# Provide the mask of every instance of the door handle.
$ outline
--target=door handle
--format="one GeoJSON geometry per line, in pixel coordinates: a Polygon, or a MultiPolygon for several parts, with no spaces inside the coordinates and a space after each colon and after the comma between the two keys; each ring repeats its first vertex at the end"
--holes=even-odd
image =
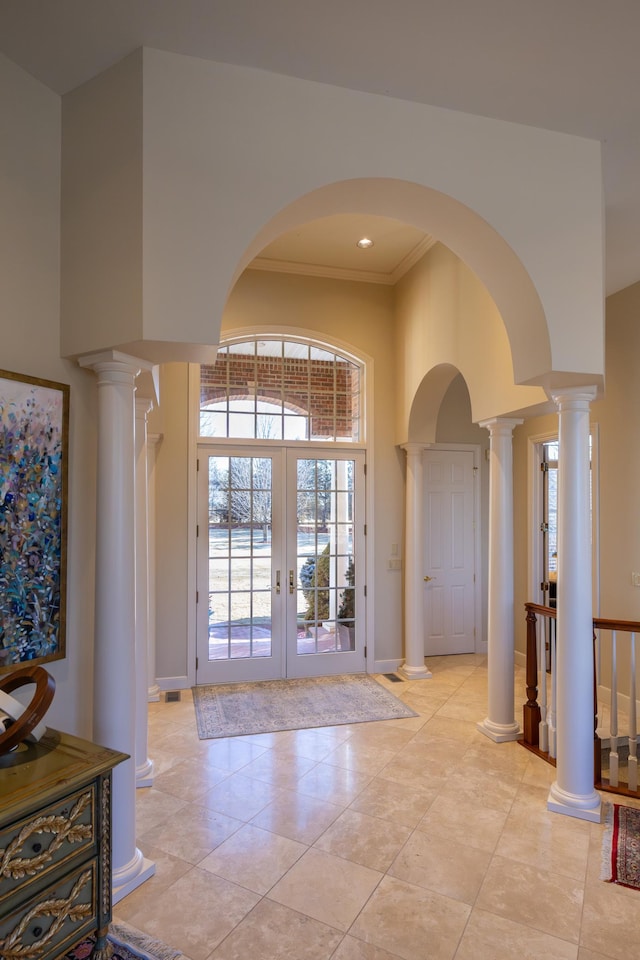
{"type": "Polygon", "coordinates": [[[289,588],[290,594],[294,594],[294,570],[292,569],[290,570],[289,571],[289,588]]]}
{"type": "Polygon", "coordinates": [[[279,595],[281,591],[281,579],[280,581],[281,574],[280,570],[276,570],[276,583],[275,587],[276,593],[277,594],[279,595]]]}
{"type": "Polygon", "coordinates": [[[425,582],[429,582],[438,578],[434,577],[428,576],[423,576],[425,577],[423,578],[425,582]]]}

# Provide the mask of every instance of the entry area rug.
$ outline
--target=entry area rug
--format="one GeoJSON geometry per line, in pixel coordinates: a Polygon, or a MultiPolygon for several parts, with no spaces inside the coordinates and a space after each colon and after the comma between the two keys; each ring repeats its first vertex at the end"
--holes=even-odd
{"type": "Polygon", "coordinates": [[[321,678],[281,680],[199,686],[193,688],[198,733],[200,739],[207,739],[382,720],[416,717],[416,713],[373,678],[366,675],[343,675],[321,678]]]}
{"type": "Polygon", "coordinates": [[[606,827],[603,842],[601,879],[635,889],[640,890],[640,810],[622,805],[610,803],[606,812],[606,827]]]}
{"type": "MultiPolygon", "coordinates": [[[[161,942],[125,925],[112,924],[109,929],[108,939],[113,949],[111,960],[175,960],[183,956],[181,952],[172,948],[161,942]]],[[[64,960],[85,960],[90,957],[95,941],[95,937],[89,937],[65,956],[64,960]]]]}

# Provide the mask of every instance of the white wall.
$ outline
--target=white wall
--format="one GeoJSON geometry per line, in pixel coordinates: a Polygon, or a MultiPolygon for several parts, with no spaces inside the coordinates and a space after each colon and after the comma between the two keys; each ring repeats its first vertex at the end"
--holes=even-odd
{"type": "MultiPolygon", "coordinates": [[[[74,206],[74,230],[88,242],[65,281],[71,285],[74,311],[97,337],[99,316],[117,338],[104,346],[122,345],[120,317],[108,316],[113,276],[103,237],[114,237],[111,199],[137,237],[138,196],[131,188],[141,152],[143,275],[133,284],[123,255],[116,251],[115,266],[123,273],[132,308],[128,318],[134,342],[140,330],[139,304],[132,294],[142,281],[142,340],[136,354],[155,361],[200,359],[217,341],[226,299],[240,273],[271,239],[307,220],[337,212],[365,211],[403,219],[438,237],[475,271],[494,299],[508,332],[517,383],[552,378],[551,370],[567,375],[602,374],[602,193],[599,143],[584,139],[239,67],[147,49],[129,59],[137,69],[114,68],[69,96],[70,154],[85,203],[74,206]],[[125,170],[125,191],[113,192],[125,170]],[[143,108],[138,117],[141,63],[143,108]],[[131,211],[124,209],[131,193],[134,201],[131,211]]],[[[88,332],[64,310],[65,351],[70,355],[84,350],[88,332]]]]}
{"type": "Polygon", "coordinates": [[[516,410],[548,401],[541,387],[515,385],[510,347],[504,323],[492,299],[475,274],[441,243],[437,243],[396,286],[396,319],[398,334],[398,381],[401,391],[397,427],[399,439],[434,441],[435,418],[441,398],[436,391],[447,388],[442,383],[425,393],[419,389],[431,371],[446,363],[462,372],[470,394],[472,420],[476,421],[509,414],[516,410]]]}
{"type": "Polygon", "coordinates": [[[5,370],[70,384],[70,411],[68,545],[67,657],[46,665],[58,687],[46,721],[52,726],[81,735],[91,735],[95,501],[95,385],[93,376],[60,358],[60,241],[60,98],[0,55],[0,115],[2,122],[0,141],[0,325],[2,344],[0,364],[5,370]]]}
{"type": "Polygon", "coordinates": [[[505,321],[518,363],[517,380],[549,372],[549,347],[544,320],[550,325],[552,366],[557,370],[602,372],[602,198],[600,145],[593,141],[249,69],[150,50],[144,50],[145,306],[160,337],[167,337],[185,308],[193,338],[214,343],[226,296],[239,272],[271,239],[308,218],[363,208],[408,221],[437,236],[476,272],[494,298],[505,321]]]}
{"type": "MultiPolygon", "coordinates": [[[[394,372],[395,338],[392,289],[378,285],[309,278],[246,270],[231,293],[223,321],[223,335],[231,336],[236,332],[304,333],[372,358],[372,409],[367,410],[370,432],[368,482],[374,490],[373,515],[366,518],[374,546],[374,568],[367,576],[375,619],[373,635],[376,659],[402,659],[402,574],[388,569],[391,545],[396,542],[402,555],[403,529],[403,482],[404,454],[394,446],[394,418],[397,389],[394,372]]],[[[157,667],[159,679],[180,676],[194,666],[186,664],[188,605],[186,574],[189,550],[196,550],[193,538],[188,536],[186,510],[188,492],[187,459],[188,408],[187,403],[187,366],[180,363],[162,366],[161,410],[149,428],[163,432],[157,455],[157,515],[158,567],[157,602],[157,667]]]]}

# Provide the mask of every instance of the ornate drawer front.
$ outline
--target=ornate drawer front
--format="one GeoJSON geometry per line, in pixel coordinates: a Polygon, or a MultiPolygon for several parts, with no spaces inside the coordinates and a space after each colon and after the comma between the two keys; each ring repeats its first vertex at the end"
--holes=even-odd
{"type": "Polygon", "coordinates": [[[61,868],[63,864],[83,851],[89,852],[95,840],[95,785],[90,785],[43,809],[36,814],[14,823],[0,832],[0,904],[21,887],[35,881],[54,868],[61,868]]]}
{"type": "Polygon", "coordinates": [[[96,862],[91,861],[14,911],[0,921],[0,957],[4,960],[45,960],[49,957],[57,957],[77,942],[84,933],[94,928],[96,915],[96,862]]]}

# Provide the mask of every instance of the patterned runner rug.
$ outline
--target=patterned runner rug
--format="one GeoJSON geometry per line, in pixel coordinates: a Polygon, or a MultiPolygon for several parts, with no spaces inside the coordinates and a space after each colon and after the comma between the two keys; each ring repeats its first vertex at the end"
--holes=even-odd
{"type": "Polygon", "coordinates": [[[413,717],[418,715],[372,677],[364,675],[347,675],[321,678],[282,680],[199,686],[193,688],[199,739],[205,739],[372,721],[413,717]]]}
{"type": "Polygon", "coordinates": [[[636,889],[640,889],[640,810],[613,803],[608,805],[605,834],[603,839],[601,879],[636,889]]]}
{"type": "MultiPolygon", "coordinates": [[[[128,926],[111,924],[108,938],[113,948],[112,960],[175,960],[183,956],[181,952],[128,926]]],[[[64,960],[85,960],[90,957],[95,942],[94,938],[90,937],[77,946],[74,950],[67,954],[64,960]]]]}

